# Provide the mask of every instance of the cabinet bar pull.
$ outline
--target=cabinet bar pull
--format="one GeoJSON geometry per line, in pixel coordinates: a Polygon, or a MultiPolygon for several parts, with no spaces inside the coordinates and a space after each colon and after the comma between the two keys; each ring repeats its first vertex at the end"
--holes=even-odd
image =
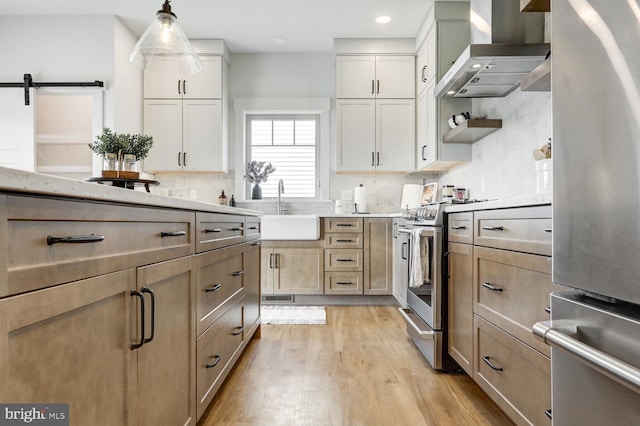
{"type": "Polygon", "coordinates": [[[482,229],[485,230],[492,230],[503,231],[504,229],[504,227],[502,226],[483,226],[482,229]]]}
{"type": "Polygon", "coordinates": [[[497,367],[490,361],[490,357],[489,356],[486,356],[482,357],[482,359],[489,367],[496,371],[503,371],[503,368],[501,367],[497,367]]]}
{"type": "Polygon", "coordinates": [[[373,152],[371,152],[371,166],[374,166],[375,164],[375,153],[373,152]]]}
{"type": "Polygon", "coordinates": [[[161,237],[173,237],[184,236],[186,235],[186,231],[172,231],[170,232],[161,232],[161,237]]]}
{"type": "Polygon", "coordinates": [[[467,227],[463,225],[456,225],[452,226],[452,229],[457,230],[463,230],[467,229],[467,227]]]}
{"type": "Polygon", "coordinates": [[[243,231],[244,229],[244,228],[240,226],[241,227],[234,227],[230,229],[233,231],[243,231]]]}
{"type": "Polygon", "coordinates": [[[380,82],[381,81],[377,80],[377,89],[376,94],[379,94],[380,92],[380,82]]]}
{"type": "Polygon", "coordinates": [[[210,287],[205,288],[205,293],[214,292],[222,288],[222,284],[216,283],[216,284],[210,287]]]}
{"type": "Polygon", "coordinates": [[[185,152],[183,152],[183,166],[186,167],[187,165],[187,153],[185,152]]]}
{"type": "Polygon", "coordinates": [[[380,153],[378,152],[376,152],[376,165],[379,166],[380,166],[380,153]]]}
{"type": "Polygon", "coordinates": [[[131,343],[131,350],[137,349],[143,346],[144,342],[144,337],[145,325],[144,323],[145,313],[144,314],[145,309],[144,294],[133,289],[130,291],[130,295],[140,298],[140,315],[141,321],[140,328],[141,326],[140,333],[140,338],[139,343],[131,343]]]}
{"type": "Polygon", "coordinates": [[[181,161],[181,152],[178,152],[178,166],[182,166],[181,161]]]}
{"type": "Polygon", "coordinates": [[[260,229],[256,226],[252,226],[247,229],[251,230],[256,230],[260,229]]]}
{"type": "Polygon", "coordinates": [[[494,286],[487,282],[483,282],[482,285],[484,287],[491,290],[492,291],[498,292],[502,292],[504,288],[500,287],[494,286]]]}
{"type": "Polygon", "coordinates": [[[74,244],[85,243],[89,243],[100,242],[104,240],[105,236],[91,234],[91,235],[78,236],[58,237],[51,236],[51,235],[47,236],[47,244],[51,245],[59,243],[69,243],[74,244]]]}
{"type": "Polygon", "coordinates": [[[408,260],[408,243],[404,242],[406,243],[402,243],[401,250],[401,258],[404,260],[408,260]]]}
{"type": "Polygon", "coordinates": [[[204,365],[207,368],[213,368],[217,366],[217,365],[220,361],[222,357],[221,355],[215,355],[211,358],[213,358],[213,363],[204,365]]]}
{"type": "Polygon", "coordinates": [[[222,229],[218,228],[211,229],[209,228],[210,229],[205,229],[205,233],[221,233],[222,231],[222,229]]]}
{"type": "Polygon", "coordinates": [[[552,228],[545,228],[545,229],[544,231],[548,233],[552,233],[552,228]]]}
{"type": "Polygon", "coordinates": [[[235,336],[240,335],[243,331],[244,326],[234,327],[234,332],[232,332],[232,335],[235,336]]]}
{"type": "Polygon", "coordinates": [[[336,242],[345,243],[350,243],[354,241],[351,239],[337,239],[336,242]]]}
{"type": "Polygon", "coordinates": [[[371,90],[371,94],[374,94],[375,88],[375,82],[372,78],[371,82],[372,82],[371,90]]]}
{"type": "Polygon", "coordinates": [[[279,267],[279,258],[280,254],[275,254],[275,268],[278,269],[279,267]]]}
{"type": "Polygon", "coordinates": [[[423,145],[422,148],[421,152],[422,160],[425,161],[427,160],[425,153],[425,148],[426,150],[427,145],[423,145]]]}
{"type": "Polygon", "coordinates": [[[141,292],[150,294],[151,298],[151,334],[149,338],[144,339],[144,343],[148,343],[152,341],[154,339],[155,329],[155,295],[154,291],[149,288],[145,287],[142,287],[141,292]]]}
{"type": "Polygon", "coordinates": [[[353,259],[342,259],[338,258],[337,260],[336,258],[336,261],[341,262],[353,262],[353,259]]]}
{"type": "Polygon", "coordinates": [[[422,69],[421,78],[422,82],[426,82],[427,81],[426,76],[427,65],[424,65],[422,69]]]}
{"type": "Polygon", "coordinates": [[[185,96],[187,92],[186,89],[186,80],[183,80],[183,93],[185,96]]]}
{"type": "Polygon", "coordinates": [[[545,410],[545,412],[546,416],[550,419],[552,419],[552,409],[549,409],[545,410]]]}
{"type": "Polygon", "coordinates": [[[236,277],[241,276],[244,274],[244,271],[240,270],[242,271],[236,271],[232,273],[232,276],[236,277]]]}
{"type": "Polygon", "coordinates": [[[259,242],[255,242],[250,245],[252,246],[261,246],[261,243],[259,242]]]}
{"type": "Polygon", "coordinates": [[[334,226],[341,227],[352,227],[355,225],[351,223],[338,223],[334,226]]]}
{"type": "Polygon", "coordinates": [[[180,87],[181,80],[179,80],[177,81],[178,87],[177,85],[178,93],[179,94],[181,94],[181,85],[180,87]]]}
{"type": "Polygon", "coordinates": [[[272,269],[273,269],[273,254],[270,254],[269,257],[269,268],[272,269]]]}
{"type": "Polygon", "coordinates": [[[545,312],[550,314],[551,312],[551,307],[549,306],[544,308],[545,312]]]}
{"type": "Polygon", "coordinates": [[[349,281],[350,282],[345,282],[337,281],[336,284],[341,285],[350,285],[353,283],[349,281]]]}

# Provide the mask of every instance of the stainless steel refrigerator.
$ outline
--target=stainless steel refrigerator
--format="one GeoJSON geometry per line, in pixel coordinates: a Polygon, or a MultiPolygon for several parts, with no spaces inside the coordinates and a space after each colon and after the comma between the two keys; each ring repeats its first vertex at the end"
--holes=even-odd
{"type": "Polygon", "coordinates": [[[552,420],[554,425],[640,425],[640,1],[634,0],[553,0],[552,5],[552,59],[553,163],[553,281],[567,287],[567,292],[551,295],[552,321],[534,325],[534,333],[552,346],[552,420]]]}

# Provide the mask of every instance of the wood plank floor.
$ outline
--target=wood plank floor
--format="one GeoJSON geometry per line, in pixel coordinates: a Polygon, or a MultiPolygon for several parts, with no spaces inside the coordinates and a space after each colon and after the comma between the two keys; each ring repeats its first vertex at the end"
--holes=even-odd
{"type": "Polygon", "coordinates": [[[253,425],[331,425],[335,426],[376,425],[511,425],[509,421],[467,375],[434,372],[406,335],[406,326],[395,306],[329,306],[327,310],[327,325],[261,325],[261,339],[254,339],[201,420],[198,426],[253,425]]]}

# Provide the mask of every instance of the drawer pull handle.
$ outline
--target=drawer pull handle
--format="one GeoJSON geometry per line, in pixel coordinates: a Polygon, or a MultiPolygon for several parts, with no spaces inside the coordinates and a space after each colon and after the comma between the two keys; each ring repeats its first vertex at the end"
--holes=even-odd
{"type": "Polygon", "coordinates": [[[141,327],[140,335],[140,339],[138,343],[132,343],[130,347],[132,351],[133,350],[137,349],[143,346],[145,342],[144,336],[145,326],[144,320],[145,318],[145,307],[144,296],[142,293],[132,289],[129,295],[137,297],[140,299],[140,329],[141,327]]]}
{"type": "Polygon", "coordinates": [[[336,261],[341,262],[353,262],[353,259],[336,259],[336,261]]]}
{"type": "Polygon", "coordinates": [[[489,356],[486,356],[482,357],[482,359],[490,368],[496,371],[503,371],[503,368],[501,367],[497,367],[490,361],[490,357],[489,356]]]}
{"type": "Polygon", "coordinates": [[[214,292],[220,289],[221,289],[222,286],[223,285],[218,283],[213,286],[205,288],[205,293],[214,292]]]}
{"type": "Polygon", "coordinates": [[[232,273],[232,276],[236,277],[241,276],[244,274],[244,271],[240,270],[241,271],[236,271],[232,273]]]}
{"type": "Polygon", "coordinates": [[[467,229],[467,227],[463,225],[456,225],[452,226],[452,229],[457,230],[463,230],[467,229]]]}
{"type": "Polygon", "coordinates": [[[551,307],[549,306],[544,308],[545,312],[550,314],[551,312],[551,307]]]}
{"type": "Polygon", "coordinates": [[[75,236],[61,237],[47,236],[47,244],[51,245],[59,243],[69,243],[73,244],[84,243],[89,243],[100,242],[104,240],[105,236],[90,234],[92,235],[75,236]]]}
{"type": "Polygon", "coordinates": [[[155,331],[155,295],[154,291],[149,288],[145,287],[142,287],[141,292],[150,294],[151,298],[151,334],[149,338],[145,338],[144,341],[145,344],[150,342],[154,339],[155,331]]]}
{"type": "Polygon", "coordinates": [[[186,231],[173,231],[171,232],[161,232],[161,237],[173,237],[184,236],[187,234],[186,231]]]}
{"type": "Polygon", "coordinates": [[[552,419],[552,409],[549,409],[545,410],[545,412],[546,416],[550,419],[552,419]]]}
{"type": "Polygon", "coordinates": [[[252,226],[247,229],[251,230],[256,230],[260,229],[256,226],[252,226]]]}
{"type": "Polygon", "coordinates": [[[494,286],[487,282],[483,282],[482,285],[484,287],[492,291],[498,292],[502,292],[504,288],[500,287],[494,286]]]}
{"type": "Polygon", "coordinates": [[[220,361],[222,357],[221,355],[216,355],[212,357],[213,359],[213,363],[207,364],[204,366],[207,368],[213,368],[217,366],[217,365],[220,361]]]}
{"type": "Polygon", "coordinates": [[[232,332],[232,335],[235,336],[242,334],[244,326],[234,327],[234,332],[232,332]]]}
{"type": "Polygon", "coordinates": [[[222,231],[223,230],[219,228],[215,228],[213,229],[205,229],[205,233],[221,233],[222,231]]]}
{"type": "Polygon", "coordinates": [[[261,246],[261,243],[259,242],[254,242],[256,243],[252,243],[251,246],[261,246]]]}
{"type": "Polygon", "coordinates": [[[242,227],[235,227],[230,229],[233,231],[242,231],[245,229],[242,227]]]}
{"type": "Polygon", "coordinates": [[[502,226],[483,226],[482,229],[485,230],[491,230],[500,231],[504,231],[504,227],[502,226]]]}
{"type": "Polygon", "coordinates": [[[354,225],[355,224],[347,223],[338,223],[334,226],[341,227],[353,227],[354,225]]]}
{"type": "Polygon", "coordinates": [[[341,285],[350,285],[353,283],[349,281],[347,282],[337,281],[336,284],[341,285]]]}
{"type": "Polygon", "coordinates": [[[545,229],[544,231],[548,233],[552,233],[552,228],[545,228],[545,229]]]}
{"type": "Polygon", "coordinates": [[[355,242],[351,239],[339,239],[337,240],[336,241],[336,242],[343,243],[350,243],[355,242]]]}

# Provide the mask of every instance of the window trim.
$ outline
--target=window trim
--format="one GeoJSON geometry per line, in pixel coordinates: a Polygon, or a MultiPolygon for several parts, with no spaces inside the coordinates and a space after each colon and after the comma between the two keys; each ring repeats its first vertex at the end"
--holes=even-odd
{"type": "MultiPolygon", "coordinates": [[[[266,114],[296,114],[319,115],[319,143],[317,147],[317,157],[319,164],[317,171],[317,176],[319,189],[317,193],[315,201],[329,200],[330,190],[329,186],[330,172],[330,154],[331,150],[330,139],[331,129],[330,98],[235,98],[233,106],[235,117],[234,147],[235,183],[235,190],[236,198],[240,201],[261,203],[262,201],[249,199],[249,192],[245,192],[247,186],[244,176],[247,155],[246,120],[247,115],[266,114]]],[[[301,199],[293,198],[289,202],[309,202],[314,200],[310,198],[301,199]]],[[[271,202],[274,200],[269,199],[264,201],[271,202]]]]}

